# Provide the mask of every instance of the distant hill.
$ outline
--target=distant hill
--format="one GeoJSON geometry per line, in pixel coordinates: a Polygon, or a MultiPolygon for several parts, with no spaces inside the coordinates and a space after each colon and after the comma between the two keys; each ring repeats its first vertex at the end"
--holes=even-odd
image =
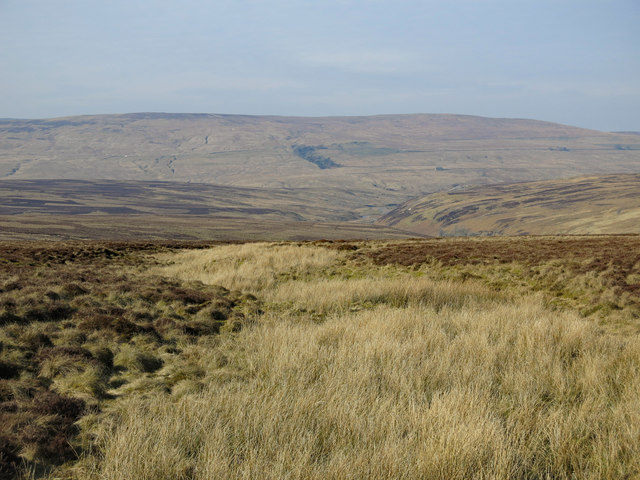
{"type": "Polygon", "coordinates": [[[0,180],[0,240],[49,239],[101,239],[224,240],[284,240],[379,238],[407,237],[415,234],[377,225],[352,222],[358,217],[364,197],[334,189],[330,190],[309,188],[289,189],[273,189],[223,186],[204,184],[153,181],[73,180],[0,180]],[[335,195],[342,195],[343,202],[334,202],[335,195]]]}
{"type": "Polygon", "coordinates": [[[429,195],[408,201],[381,218],[379,224],[429,235],[503,234],[508,235],[539,234],[581,234],[640,233],[640,175],[636,174],[594,176],[560,180],[479,186],[452,190],[429,195]]]}
{"type": "MultiPolygon", "coordinates": [[[[197,114],[139,113],[135,114],[82,116],[40,120],[0,119],[0,238],[101,238],[238,239],[389,238],[409,235],[485,231],[508,233],[536,232],[551,227],[538,217],[535,229],[526,217],[549,214],[513,209],[495,225],[484,219],[469,224],[461,222],[474,207],[435,225],[426,217],[409,222],[401,209],[377,223],[378,219],[409,199],[440,192],[441,209],[450,209],[451,192],[483,192],[483,187],[463,191],[466,186],[563,179],[579,175],[640,174],[640,136],[632,133],[607,133],[533,120],[488,118],[459,115],[394,115],[317,118],[197,114]]],[[[570,231],[631,229],[634,223],[609,223],[606,215],[597,226],[585,222],[566,227],[570,231]]],[[[629,214],[613,189],[610,194],[618,220],[629,214]]]]}
{"type": "Polygon", "coordinates": [[[357,214],[361,221],[372,221],[411,197],[447,189],[457,185],[486,184],[570,177],[577,174],[640,173],[640,139],[637,135],[606,133],[532,120],[498,119],[458,115],[396,115],[310,118],[199,114],[138,113],[140,114],[83,116],[42,120],[0,120],[0,179],[60,179],[192,182],[241,187],[334,189],[333,201],[337,204],[346,202],[350,193],[362,199],[357,214]]]}
{"type": "Polygon", "coordinates": [[[0,180],[0,215],[43,214],[85,215],[89,214],[176,215],[240,216],[249,220],[255,217],[274,220],[346,222],[356,220],[361,198],[355,195],[345,196],[352,200],[334,205],[333,197],[345,192],[310,188],[288,189],[235,187],[205,184],[153,181],[137,181],[40,179],[36,180],[0,180]]]}

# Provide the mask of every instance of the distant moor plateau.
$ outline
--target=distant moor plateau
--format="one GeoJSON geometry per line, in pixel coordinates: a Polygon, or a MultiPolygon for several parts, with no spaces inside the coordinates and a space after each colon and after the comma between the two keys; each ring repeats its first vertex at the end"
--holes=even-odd
{"type": "MultiPolygon", "coordinates": [[[[617,178],[633,191],[640,172],[640,135],[632,133],[607,133],[534,120],[498,119],[459,115],[422,114],[314,118],[201,114],[141,113],[137,114],[84,116],[39,120],[0,119],[0,237],[5,238],[129,238],[232,239],[365,238],[447,234],[562,233],[569,231],[550,222],[532,232],[523,227],[508,230],[493,224],[440,225],[435,218],[446,218],[450,194],[495,185],[552,180],[558,182],[588,176],[591,187],[606,177],[605,186],[590,189],[594,196],[601,195],[617,178]],[[415,208],[428,202],[431,210],[415,218],[415,208]],[[441,195],[436,203],[417,200],[433,194],[441,195]]],[[[623,225],[607,226],[607,233],[632,233],[640,231],[632,210],[640,208],[637,196],[630,195],[627,202],[614,208],[626,210],[623,225]]],[[[514,191],[497,186],[483,202],[513,203],[514,191]],[[510,198],[501,202],[503,193],[510,198]]],[[[562,187],[541,190],[539,197],[553,202],[556,211],[563,208],[562,187]]],[[[587,220],[581,223],[580,233],[602,233],[587,220]]]]}

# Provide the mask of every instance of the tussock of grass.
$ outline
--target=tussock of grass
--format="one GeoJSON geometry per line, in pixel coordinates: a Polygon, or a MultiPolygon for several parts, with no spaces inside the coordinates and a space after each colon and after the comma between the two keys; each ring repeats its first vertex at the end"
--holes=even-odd
{"type": "Polygon", "coordinates": [[[114,359],[114,366],[129,371],[152,373],[162,367],[163,361],[152,353],[148,351],[142,351],[131,345],[123,345],[115,356],[114,359]]]}
{"type": "Polygon", "coordinates": [[[196,382],[205,375],[200,370],[183,368],[181,375],[167,376],[159,372],[166,362],[179,364],[181,350],[197,343],[199,335],[217,335],[221,325],[202,333],[193,326],[198,312],[208,312],[208,319],[223,324],[228,321],[230,331],[249,321],[246,315],[256,308],[244,305],[257,301],[224,289],[144,275],[132,266],[141,264],[141,256],[122,244],[115,250],[89,245],[33,244],[16,246],[0,245],[0,426],[0,478],[32,477],[40,478],[59,467],[53,476],[72,476],[73,469],[60,463],[76,461],[83,451],[94,452],[91,432],[80,432],[75,423],[89,411],[95,415],[118,398],[134,395],[166,394],[173,388],[184,393],[198,390],[189,381],[196,382]],[[81,403],[87,408],[62,425],[55,414],[32,406],[41,401],[81,403]],[[171,319],[176,328],[156,328],[162,318],[171,319]]]}
{"type": "Polygon", "coordinates": [[[187,280],[197,280],[209,285],[220,285],[232,290],[237,290],[255,293],[273,286],[283,279],[291,276],[302,277],[309,275],[315,276],[326,268],[334,265],[343,256],[339,251],[305,245],[287,244],[253,243],[251,244],[222,246],[214,249],[185,251],[169,257],[173,264],[158,271],[162,274],[187,280]]]}
{"type": "Polygon", "coordinates": [[[528,300],[517,307],[510,305],[435,310],[418,306],[399,309],[388,305],[355,314],[337,315],[322,324],[281,321],[244,331],[235,340],[246,356],[237,367],[247,369],[249,378],[221,384],[211,379],[202,393],[181,395],[178,401],[163,397],[131,404],[106,438],[101,478],[120,478],[126,474],[141,478],[523,478],[620,478],[640,470],[640,426],[636,398],[640,383],[640,343],[637,339],[603,338],[593,326],[570,314],[551,314],[538,301],[528,300]],[[147,452],[148,462],[129,452],[147,452]],[[147,451],[154,444],[156,452],[147,451]]]}
{"type": "MultiPolygon", "coordinates": [[[[1,469],[36,477],[97,479],[319,478],[484,478],[634,478],[640,475],[640,409],[636,406],[640,385],[640,339],[637,324],[637,261],[621,253],[626,239],[617,239],[600,257],[584,260],[571,257],[562,239],[485,239],[388,243],[250,244],[140,257],[125,248],[71,247],[32,252],[27,263],[19,249],[10,249],[0,299],[0,421],[6,428],[0,432],[1,469]],[[614,322],[622,312],[631,326],[623,336],[614,322]],[[45,409],[49,403],[70,408],[66,416],[45,409]],[[68,308],[62,319],[49,314],[60,304],[68,308]],[[596,309],[586,319],[584,308],[596,309]]],[[[595,251],[602,241],[566,241],[579,250],[595,251]]]]}
{"type": "Polygon", "coordinates": [[[284,302],[291,303],[297,309],[311,310],[319,313],[338,312],[382,304],[398,307],[405,307],[411,305],[425,305],[438,310],[445,307],[461,307],[473,302],[484,302],[501,298],[496,292],[478,284],[462,284],[451,282],[436,282],[427,278],[418,278],[408,274],[388,278],[380,277],[357,279],[336,278],[332,279],[316,279],[307,282],[289,281],[279,284],[270,294],[266,295],[266,299],[275,302],[284,302]]]}

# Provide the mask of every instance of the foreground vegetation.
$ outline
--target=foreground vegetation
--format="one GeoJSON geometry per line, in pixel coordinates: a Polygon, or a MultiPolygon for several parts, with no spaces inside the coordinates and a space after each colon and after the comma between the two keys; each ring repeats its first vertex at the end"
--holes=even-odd
{"type": "Polygon", "coordinates": [[[317,478],[634,478],[640,475],[640,297],[640,238],[630,236],[508,239],[461,239],[377,242],[264,243],[185,249],[178,245],[142,244],[51,244],[2,246],[0,297],[0,476],[102,479],[317,478]]]}

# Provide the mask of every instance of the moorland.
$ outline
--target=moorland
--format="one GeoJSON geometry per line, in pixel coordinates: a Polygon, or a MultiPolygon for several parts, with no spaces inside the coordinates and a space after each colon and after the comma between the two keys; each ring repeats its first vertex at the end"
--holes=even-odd
{"type": "MultiPolygon", "coordinates": [[[[473,186],[560,179],[596,175],[640,173],[640,135],[602,132],[531,120],[501,119],[456,115],[397,115],[309,118],[229,115],[143,113],[139,114],[82,116],[42,120],[0,120],[0,236],[5,239],[28,238],[105,239],[140,238],[175,239],[255,239],[388,238],[419,233],[414,227],[411,233],[392,231],[377,220],[405,202],[433,193],[453,191],[473,186]],[[275,237],[259,233],[277,231],[275,237]]],[[[560,196],[555,203],[562,205],[561,189],[547,194],[560,196]]],[[[539,233],[559,233],[548,229],[539,233]]]]}
{"type": "Polygon", "coordinates": [[[342,203],[335,203],[335,190],[327,191],[320,188],[298,189],[267,189],[183,183],[99,180],[60,180],[0,180],[0,239],[13,240],[101,239],[108,240],[227,240],[332,239],[359,238],[363,239],[420,236],[393,228],[356,221],[364,198],[356,194],[345,192],[342,203]]]}
{"type": "Polygon", "coordinates": [[[44,120],[0,120],[0,479],[207,479],[211,478],[372,479],[627,479],[640,477],[640,239],[637,228],[640,137],[636,134],[598,132],[544,122],[448,115],[305,118],[175,114],[94,115],[44,120]],[[423,238],[435,234],[465,238],[423,238]]]}
{"type": "Polygon", "coordinates": [[[217,244],[142,242],[5,242],[0,245],[0,403],[1,433],[0,478],[161,479],[256,478],[524,478],[634,478],[640,474],[640,413],[637,402],[640,383],[640,239],[636,236],[505,237],[336,242],[332,241],[217,244]]]}
{"type": "Polygon", "coordinates": [[[619,174],[530,182],[478,186],[440,192],[410,200],[382,217],[379,223],[419,234],[436,236],[459,235],[511,235],[640,233],[640,174],[619,174]]]}

